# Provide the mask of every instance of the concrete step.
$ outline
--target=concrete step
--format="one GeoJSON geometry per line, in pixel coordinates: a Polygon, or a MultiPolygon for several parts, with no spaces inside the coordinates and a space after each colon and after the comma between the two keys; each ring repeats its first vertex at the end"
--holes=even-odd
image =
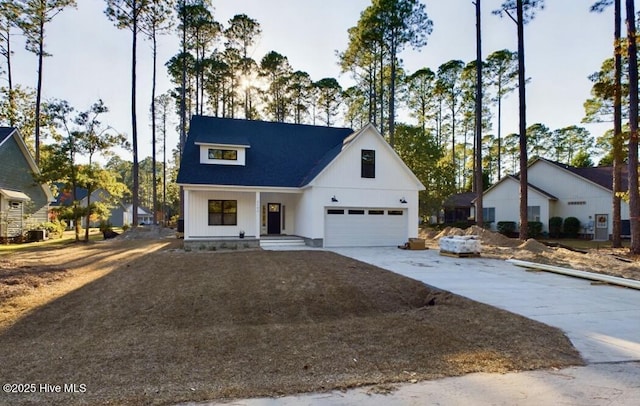
{"type": "Polygon", "coordinates": [[[299,238],[283,238],[279,239],[260,239],[260,247],[273,247],[294,246],[305,246],[304,240],[299,238]]]}

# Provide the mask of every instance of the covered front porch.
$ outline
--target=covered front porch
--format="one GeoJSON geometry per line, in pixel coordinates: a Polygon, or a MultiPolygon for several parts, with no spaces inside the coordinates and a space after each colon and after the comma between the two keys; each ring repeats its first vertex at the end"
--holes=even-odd
{"type": "Polygon", "coordinates": [[[196,187],[185,187],[185,225],[184,234],[185,246],[194,246],[200,249],[223,248],[251,248],[260,246],[260,239],[266,236],[296,235],[296,213],[303,192],[298,189],[276,189],[266,188],[256,189],[196,187]]]}

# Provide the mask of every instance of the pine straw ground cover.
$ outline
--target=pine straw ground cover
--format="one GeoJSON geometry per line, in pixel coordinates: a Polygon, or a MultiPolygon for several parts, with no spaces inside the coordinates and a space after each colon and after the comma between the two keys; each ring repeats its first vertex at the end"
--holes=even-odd
{"type": "MultiPolygon", "coordinates": [[[[579,365],[583,362],[566,337],[558,329],[436,289],[369,265],[328,252],[312,251],[280,252],[255,251],[221,252],[185,252],[160,241],[118,241],[75,246],[48,253],[22,253],[0,258],[0,275],[12,272],[13,281],[26,266],[53,267],[56,278],[17,295],[0,299],[0,383],[78,385],[79,393],[0,394],[0,404],[169,404],[186,401],[278,395],[456,376],[472,372],[499,372],[579,365]]],[[[5,288],[0,277],[0,291],[5,288]]]]}

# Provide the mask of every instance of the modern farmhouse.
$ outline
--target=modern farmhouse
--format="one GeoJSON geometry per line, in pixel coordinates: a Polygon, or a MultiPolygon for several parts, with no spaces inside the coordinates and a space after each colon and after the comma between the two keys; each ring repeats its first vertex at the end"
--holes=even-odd
{"type": "Polygon", "coordinates": [[[193,116],[178,176],[178,184],[184,188],[184,233],[185,245],[208,247],[225,244],[259,245],[262,236],[286,235],[302,237],[307,245],[319,247],[360,246],[392,246],[401,244],[418,235],[418,192],[425,188],[371,123],[355,133],[352,129],[270,122],[193,116]]]}

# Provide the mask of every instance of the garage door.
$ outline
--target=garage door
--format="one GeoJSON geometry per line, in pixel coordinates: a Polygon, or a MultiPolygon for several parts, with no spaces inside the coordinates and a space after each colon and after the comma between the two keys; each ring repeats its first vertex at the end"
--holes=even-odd
{"type": "Polygon", "coordinates": [[[403,244],[407,241],[408,230],[407,209],[375,209],[353,208],[328,208],[325,213],[325,247],[387,246],[395,246],[403,244]]]}

